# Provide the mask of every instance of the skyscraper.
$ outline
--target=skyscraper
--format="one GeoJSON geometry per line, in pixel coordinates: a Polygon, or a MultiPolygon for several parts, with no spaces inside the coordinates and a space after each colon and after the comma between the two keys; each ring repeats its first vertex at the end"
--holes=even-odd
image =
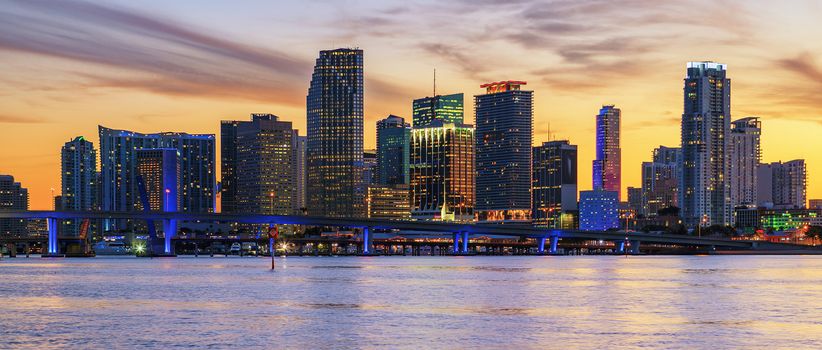
{"type": "MultiPolygon", "coordinates": [[[[10,175],[0,175],[0,210],[28,210],[29,202],[28,192],[26,188],[22,187],[20,183],[15,181],[14,177],[10,175]]],[[[0,219],[0,235],[4,237],[23,237],[27,235],[27,220],[23,219],[0,219]]]]}
{"type": "MultiPolygon", "coordinates": [[[[215,136],[211,134],[192,134],[167,132],[154,134],[144,134],[123,130],[116,130],[99,126],[101,175],[101,209],[105,211],[132,211],[138,208],[139,198],[136,181],[136,151],[145,148],[174,148],[179,152],[181,172],[180,189],[181,202],[179,210],[186,212],[213,212],[216,185],[215,172],[215,136]]],[[[107,220],[105,230],[126,229],[124,220],[107,220]]]]}
{"type": "Polygon", "coordinates": [[[476,179],[476,198],[475,213],[478,221],[531,223],[532,151],[533,129],[533,91],[522,90],[523,81],[502,81],[480,85],[486,89],[486,94],[475,95],[476,125],[476,151],[475,155],[476,179]]]}
{"type": "Polygon", "coordinates": [[[306,158],[307,136],[298,136],[297,129],[294,132],[294,144],[293,148],[294,152],[294,175],[295,189],[294,212],[298,214],[303,214],[306,209],[306,158]]]}
{"type": "Polygon", "coordinates": [[[321,51],[315,66],[307,97],[307,151],[308,177],[307,184],[308,212],[313,215],[340,217],[365,217],[365,191],[361,186],[363,163],[363,51],[358,49],[336,49],[321,51]]]}
{"type": "MultiPolygon", "coordinates": [[[[96,152],[91,142],[81,136],[65,143],[61,150],[61,184],[62,190],[60,210],[77,211],[89,211],[96,210],[97,200],[96,190],[97,170],[96,172],[97,161],[96,152]]],[[[76,220],[67,220],[62,222],[62,236],[75,236],[79,234],[81,224],[76,220]]]]}
{"type": "Polygon", "coordinates": [[[801,209],[806,207],[806,166],[803,158],[786,162],[776,162],[768,164],[759,164],[757,172],[758,187],[757,190],[759,206],[764,207],[780,209],[801,209]]]}
{"type": "Polygon", "coordinates": [[[599,113],[596,117],[596,158],[593,162],[593,188],[608,191],[613,191],[618,193],[618,199],[620,198],[621,184],[621,159],[620,136],[620,125],[621,111],[613,105],[605,105],[600,109],[599,113]]]}
{"type": "Polygon", "coordinates": [[[377,183],[384,185],[408,184],[409,180],[409,173],[408,166],[409,158],[410,136],[411,129],[409,124],[405,122],[403,118],[394,115],[390,115],[386,118],[378,121],[376,130],[377,134],[377,183]]]}
{"type": "Polygon", "coordinates": [[[681,149],[662,146],[653,150],[653,162],[642,162],[642,210],[638,213],[648,217],[656,216],[659,210],[670,207],[678,207],[679,179],[679,166],[681,159],[681,149]]]}
{"type": "Polygon", "coordinates": [[[683,151],[680,202],[684,222],[688,225],[727,225],[731,224],[728,156],[731,113],[730,107],[731,81],[726,75],[726,65],[712,62],[689,62],[687,66],[687,75],[684,81],[684,110],[681,129],[681,142],[683,151]]]}
{"type": "Polygon", "coordinates": [[[470,222],[474,217],[474,129],[470,125],[445,123],[439,119],[424,127],[414,128],[411,135],[410,164],[411,209],[413,218],[423,220],[470,222]]]}
{"type": "Polygon", "coordinates": [[[460,93],[448,95],[437,95],[430,97],[426,97],[414,100],[412,107],[413,115],[412,120],[414,128],[429,126],[434,120],[439,120],[445,123],[449,123],[460,124],[464,122],[464,95],[460,93]]]}
{"type": "Polygon", "coordinates": [[[578,210],[577,191],[578,187],[577,174],[577,145],[571,145],[568,140],[544,142],[542,145],[533,147],[533,199],[532,212],[533,224],[553,228],[560,228],[562,214],[571,215],[578,210]]]}
{"type": "Polygon", "coordinates": [[[732,122],[730,132],[730,163],[729,167],[730,177],[730,200],[733,207],[744,205],[755,205],[757,200],[757,168],[761,160],[760,148],[761,122],[755,117],[746,117],[732,122]]]}
{"type": "Polygon", "coordinates": [[[238,165],[237,150],[237,130],[241,123],[248,123],[243,121],[227,121],[221,121],[220,133],[221,145],[221,171],[220,190],[221,212],[226,213],[235,213],[238,211],[237,202],[237,169],[238,165]]]}
{"type": "Polygon", "coordinates": [[[297,188],[297,170],[299,166],[295,164],[298,156],[294,149],[296,135],[291,122],[281,121],[274,114],[251,114],[251,121],[223,121],[221,124],[224,134],[220,136],[223,142],[221,161],[224,167],[222,182],[230,186],[223,189],[231,191],[227,197],[224,192],[223,200],[229,199],[228,203],[224,202],[223,211],[227,213],[251,213],[285,215],[297,213],[299,206],[296,194],[297,188]]]}

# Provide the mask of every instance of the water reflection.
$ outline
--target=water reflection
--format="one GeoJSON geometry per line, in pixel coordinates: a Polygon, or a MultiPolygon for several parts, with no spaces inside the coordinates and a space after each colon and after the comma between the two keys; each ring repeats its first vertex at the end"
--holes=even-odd
{"type": "Polygon", "coordinates": [[[276,259],[277,269],[271,272],[268,258],[88,259],[3,259],[0,265],[0,321],[5,347],[65,348],[202,347],[346,348],[355,347],[422,348],[574,348],[764,348],[807,348],[822,343],[822,258],[818,257],[645,257],[463,257],[299,258],[276,259]]]}

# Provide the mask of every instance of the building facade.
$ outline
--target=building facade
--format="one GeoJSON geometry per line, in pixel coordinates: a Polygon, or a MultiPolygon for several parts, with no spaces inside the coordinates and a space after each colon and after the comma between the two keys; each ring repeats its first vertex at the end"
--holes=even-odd
{"type": "Polygon", "coordinates": [[[620,136],[620,128],[621,110],[613,105],[605,105],[600,109],[599,113],[596,117],[596,157],[593,163],[593,188],[606,191],[614,191],[621,195],[621,159],[620,136]]]}
{"type": "Polygon", "coordinates": [[[294,154],[294,164],[293,168],[294,172],[295,193],[294,208],[294,212],[302,215],[306,214],[307,209],[306,184],[307,177],[306,170],[307,166],[306,161],[307,136],[298,136],[297,130],[294,130],[293,146],[294,154]]]}
{"type": "Polygon", "coordinates": [[[578,208],[578,172],[577,163],[578,157],[577,146],[570,144],[568,140],[544,142],[542,145],[533,147],[532,166],[533,176],[533,198],[532,213],[533,223],[540,226],[554,228],[560,228],[563,215],[576,215],[578,208]]]}
{"type": "Polygon", "coordinates": [[[336,217],[365,217],[365,192],[361,185],[363,165],[363,51],[358,49],[336,49],[321,51],[315,65],[307,97],[307,206],[309,214],[336,217]]]}
{"type": "Polygon", "coordinates": [[[367,200],[368,218],[398,220],[406,220],[411,218],[411,212],[409,194],[409,186],[405,184],[385,185],[378,184],[368,187],[367,200]]]}
{"type": "Polygon", "coordinates": [[[475,210],[477,220],[483,222],[514,223],[530,223],[532,202],[531,192],[532,180],[533,101],[533,92],[520,89],[526,82],[518,81],[503,81],[480,85],[486,89],[486,94],[475,95],[476,147],[475,161],[476,173],[476,201],[475,210]]]}
{"type": "MultiPolygon", "coordinates": [[[[216,183],[215,164],[215,134],[192,134],[168,132],[152,134],[144,134],[131,131],[110,129],[99,125],[100,144],[101,192],[100,201],[101,209],[105,211],[133,211],[139,207],[139,196],[136,181],[136,150],[148,148],[174,148],[179,152],[181,169],[180,190],[181,201],[179,210],[185,212],[214,212],[216,183]]],[[[105,220],[104,231],[129,228],[126,220],[105,220]]]]}
{"type": "Polygon", "coordinates": [[[409,184],[409,170],[408,172],[411,126],[402,118],[394,115],[390,115],[386,118],[378,121],[376,126],[377,138],[377,183],[381,185],[388,185],[409,184]]]}
{"type": "Polygon", "coordinates": [[[619,202],[618,193],[613,191],[593,190],[589,191],[580,191],[579,216],[579,229],[586,231],[603,231],[620,227],[619,216],[619,202]]]}
{"type": "Polygon", "coordinates": [[[412,217],[419,220],[470,222],[474,219],[475,192],[474,173],[474,129],[470,125],[445,123],[439,120],[423,128],[414,128],[411,135],[410,156],[410,184],[412,217]]]}
{"type": "Polygon", "coordinates": [[[642,177],[642,210],[637,213],[647,217],[651,217],[656,216],[659,210],[671,207],[679,207],[679,183],[680,173],[679,166],[681,162],[682,153],[680,148],[676,148],[661,146],[653,150],[653,157],[652,162],[643,162],[641,175],[642,177]]]}
{"type": "Polygon", "coordinates": [[[225,134],[220,137],[224,143],[222,148],[227,151],[221,155],[221,164],[232,169],[223,169],[223,184],[230,184],[230,187],[224,187],[224,191],[231,189],[229,196],[223,195],[223,213],[252,213],[276,215],[285,215],[296,214],[298,207],[296,171],[298,172],[297,153],[294,149],[296,134],[290,122],[282,121],[274,114],[251,114],[251,121],[223,121],[222,124],[225,134]],[[228,196],[230,204],[227,208],[225,200],[228,196]],[[225,144],[231,145],[228,149],[225,144]]]}
{"type": "Polygon", "coordinates": [[[412,107],[412,120],[414,128],[425,127],[437,120],[447,123],[460,124],[464,122],[464,95],[461,93],[446,95],[437,95],[430,97],[426,97],[414,100],[412,107]]]}
{"type": "Polygon", "coordinates": [[[758,198],[758,203],[760,207],[783,209],[799,209],[806,208],[806,189],[807,185],[806,181],[806,167],[804,159],[799,159],[786,162],[776,162],[768,164],[761,164],[758,166],[757,175],[758,186],[757,190],[758,198]]]}
{"type": "Polygon", "coordinates": [[[684,112],[682,117],[681,138],[683,156],[680,201],[683,219],[686,225],[730,225],[732,217],[731,212],[729,173],[729,137],[731,114],[730,102],[731,94],[731,82],[726,73],[727,65],[711,62],[690,62],[687,66],[687,75],[684,81],[684,112]]]}
{"type": "MultiPolygon", "coordinates": [[[[29,198],[27,189],[22,187],[20,183],[15,181],[14,177],[10,175],[0,175],[0,210],[29,210],[29,198]]],[[[0,236],[5,237],[23,237],[27,236],[27,232],[28,220],[22,219],[0,219],[0,236]]]]}
{"type": "MultiPolygon", "coordinates": [[[[174,148],[163,148],[153,149],[148,148],[136,150],[136,174],[141,177],[145,185],[146,193],[149,205],[151,211],[157,211],[174,212],[178,211],[181,203],[181,186],[180,182],[181,176],[181,169],[180,154],[178,150],[174,148]]],[[[143,211],[142,202],[138,202],[139,209],[143,211]]]]}
{"type": "MultiPolygon", "coordinates": [[[[61,197],[60,210],[79,211],[90,211],[99,210],[97,197],[97,155],[92,143],[81,136],[65,143],[61,150],[61,197]]],[[[61,226],[61,236],[77,236],[80,232],[81,223],[76,220],[64,220],[61,226]]]]}
{"type": "Polygon", "coordinates": [[[730,132],[730,158],[729,173],[731,203],[732,207],[755,205],[757,201],[757,168],[760,163],[761,156],[760,145],[761,123],[757,117],[747,117],[732,122],[730,132]]]}

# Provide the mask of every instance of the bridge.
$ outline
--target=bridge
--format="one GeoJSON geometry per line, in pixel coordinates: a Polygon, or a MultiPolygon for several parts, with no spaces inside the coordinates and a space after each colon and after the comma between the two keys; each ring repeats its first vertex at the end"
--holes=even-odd
{"type": "MultiPolygon", "coordinates": [[[[312,216],[170,212],[156,212],[26,211],[0,210],[0,219],[43,219],[47,221],[48,233],[47,255],[58,255],[57,225],[59,220],[106,219],[124,219],[154,221],[162,221],[165,227],[176,227],[176,223],[182,221],[217,222],[232,222],[236,223],[278,225],[284,224],[297,225],[358,228],[362,230],[363,254],[369,254],[373,252],[372,230],[379,229],[409,231],[427,235],[450,235],[453,240],[452,251],[456,254],[468,254],[469,236],[497,236],[536,239],[539,253],[556,254],[559,239],[572,239],[606,241],[614,242],[619,252],[639,253],[641,243],[695,247],[701,247],[708,250],[721,249],[739,250],[798,249],[797,245],[718,238],[636,232],[564,230],[535,227],[530,225],[512,225],[426,221],[396,220],[361,218],[347,218],[312,216]]],[[[171,241],[174,235],[165,235],[165,253],[173,255],[171,241]]]]}

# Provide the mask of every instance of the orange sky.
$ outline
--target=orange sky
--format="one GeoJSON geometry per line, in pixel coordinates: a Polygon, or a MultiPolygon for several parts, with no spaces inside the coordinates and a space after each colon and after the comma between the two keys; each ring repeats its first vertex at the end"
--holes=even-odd
{"type": "Polygon", "coordinates": [[[473,121],[472,95],[481,93],[480,83],[507,79],[525,80],[535,93],[535,144],[549,139],[548,132],[579,145],[580,189],[590,188],[594,141],[594,116],[602,104],[615,104],[622,109],[623,186],[640,186],[640,163],[650,159],[652,149],[659,145],[678,146],[682,102],[681,89],[687,60],[712,60],[727,64],[732,84],[732,117],[759,116],[763,123],[763,162],[804,158],[808,160],[809,198],[822,198],[822,186],[813,178],[822,168],[819,133],[822,129],[822,31],[815,18],[822,10],[818,1],[790,1],[791,6],[767,1],[671,1],[667,0],[585,1],[452,1],[444,3],[405,1],[312,1],[296,4],[262,1],[227,3],[195,1],[142,1],[138,9],[125,0],[104,5],[74,1],[8,0],[0,10],[0,173],[12,175],[30,189],[31,209],[50,209],[50,188],[60,189],[59,153],[62,143],[82,134],[97,144],[97,124],[143,132],[174,131],[217,134],[221,119],[245,119],[253,112],[275,113],[305,132],[305,99],[312,63],[319,50],[353,45],[365,51],[366,93],[366,148],[374,148],[374,122],[390,113],[410,117],[412,100],[432,93],[432,68],[437,68],[438,93],[466,93],[466,120],[473,121]]]}

